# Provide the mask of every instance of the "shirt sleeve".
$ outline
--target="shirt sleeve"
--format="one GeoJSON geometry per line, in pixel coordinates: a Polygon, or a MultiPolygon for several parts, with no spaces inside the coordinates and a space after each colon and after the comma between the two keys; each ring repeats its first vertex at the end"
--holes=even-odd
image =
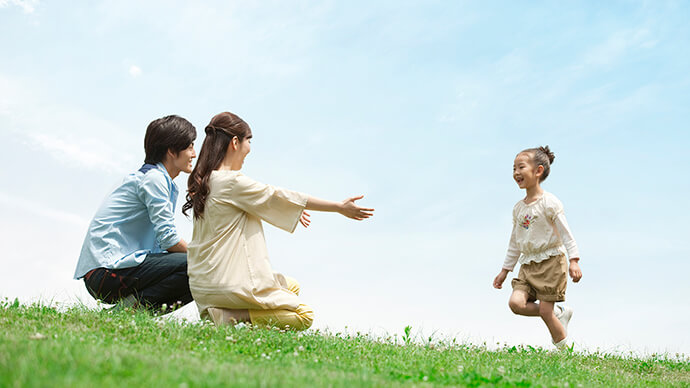
{"type": "Polygon", "coordinates": [[[506,255],[506,257],[504,261],[503,268],[512,271],[514,268],[519,258],[520,254],[520,250],[517,243],[516,236],[516,226],[514,225],[512,231],[508,249],[506,255]]]}
{"type": "Polygon", "coordinates": [[[519,258],[521,252],[517,243],[517,226],[515,214],[515,207],[513,210],[513,227],[505,260],[504,261],[503,268],[512,271],[514,268],[519,258]]]}
{"type": "Polygon", "coordinates": [[[563,206],[559,199],[550,194],[546,209],[547,216],[552,222],[561,238],[561,240],[567,251],[569,258],[579,258],[579,253],[577,245],[571,231],[570,230],[565,215],[563,206]]]}
{"type": "Polygon", "coordinates": [[[579,258],[580,256],[576,242],[569,228],[564,212],[560,212],[560,213],[556,215],[554,222],[559,234],[568,254],[569,258],[579,258]]]}
{"type": "Polygon", "coordinates": [[[309,197],[305,194],[257,182],[250,178],[243,175],[238,175],[235,184],[232,189],[230,203],[246,212],[263,220],[279,228],[292,233],[295,229],[309,197]]]}
{"type": "Polygon", "coordinates": [[[156,240],[162,249],[167,249],[179,243],[181,239],[174,224],[174,220],[173,205],[171,201],[171,194],[167,182],[163,176],[155,171],[151,171],[145,174],[140,187],[139,196],[147,209],[150,221],[153,225],[156,240]]]}

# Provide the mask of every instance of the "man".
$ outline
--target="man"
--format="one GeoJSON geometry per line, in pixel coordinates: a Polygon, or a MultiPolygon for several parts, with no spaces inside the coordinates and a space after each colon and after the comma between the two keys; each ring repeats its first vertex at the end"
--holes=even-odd
{"type": "Polygon", "coordinates": [[[193,145],[196,135],[196,129],[188,120],[175,115],[171,115],[152,121],[147,128],[144,143],[146,156],[145,163],[138,171],[131,174],[106,198],[96,213],[89,226],[74,275],[75,280],[83,278],[88,292],[96,299],[126,307],[142,305],[157,310],[164,305],[185,304],[192,301],[187,274],[187,243],[180,237],[174,224],[174,210],[179,191],[173,180],[183,171],[189,174],[192,170],[192,159],[196,157],[193,145]]]}

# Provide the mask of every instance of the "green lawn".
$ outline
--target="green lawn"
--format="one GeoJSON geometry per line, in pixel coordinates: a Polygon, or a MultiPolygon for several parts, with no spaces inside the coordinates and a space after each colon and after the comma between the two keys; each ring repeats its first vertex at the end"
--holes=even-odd
{"type": "Polygon", "coordinates": [[[44,306],[23,306],[16,302],[0,302],[0,387],[105,386],[157,386],[176,387],[217,386],[400,386],[404,385],[503,386],[690,386],[690,362],[686,356],[637,358],[630,358],[607,354],[560,353],[541,349],[507,347],[497,351],[451,341],[436,341],[423,346],[410,340],[408,333],[389,339],[377,339],[367,335],[354,335],[313,331],[302,333],[275,329],[215,327],[211,324],[185,324],[159,321],[149,313],[128,311],[113,313],[76,308],[63,312],[44,306]]]}

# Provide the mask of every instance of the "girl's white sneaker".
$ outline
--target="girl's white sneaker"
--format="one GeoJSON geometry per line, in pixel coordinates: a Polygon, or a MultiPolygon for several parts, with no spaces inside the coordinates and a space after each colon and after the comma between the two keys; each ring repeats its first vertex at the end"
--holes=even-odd
{"type": "Polygon", "coordinates": [[[556,316],[559,320],[563,326],[565,330],[567,337],[568,331],[568,324],[573,314],[573,310],[569,307],[564,305],[557,305],[554,311],[556,316]]]}

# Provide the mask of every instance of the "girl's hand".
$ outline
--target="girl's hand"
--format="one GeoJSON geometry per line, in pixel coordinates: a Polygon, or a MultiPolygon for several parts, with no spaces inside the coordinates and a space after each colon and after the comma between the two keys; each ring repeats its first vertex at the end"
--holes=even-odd
{"type": "Polygon", "coordinates": [[[310,224],[310,215],[308,212],[304,211],[303,211],[300,217],[300,222],[306,229],[310,224]]]}
{"type": "Polygon", "coordinates": [[[503,269],[501,271],[496,277],[493,282],[493,286],[497,289],[501,289],[504,282],[507,276],[509,270],[503,269]]]}
{"type": "Polygon", "coordinates": [[[362,199],[363,195],[353,197],[343,200],[340,207],[339,213],[349,218],[357,220],[362,220],[373,216],[374,208],[366,208],[360,207],[354,203],[356,201],[362,199]]]}
{"type": "Polygon", "coordinates": [[[569,274],[575,283],[579,282],[582,277],[582,272],[579,266],[578,262],[579,258],[574,258],[570,260],[569,274]]]}

